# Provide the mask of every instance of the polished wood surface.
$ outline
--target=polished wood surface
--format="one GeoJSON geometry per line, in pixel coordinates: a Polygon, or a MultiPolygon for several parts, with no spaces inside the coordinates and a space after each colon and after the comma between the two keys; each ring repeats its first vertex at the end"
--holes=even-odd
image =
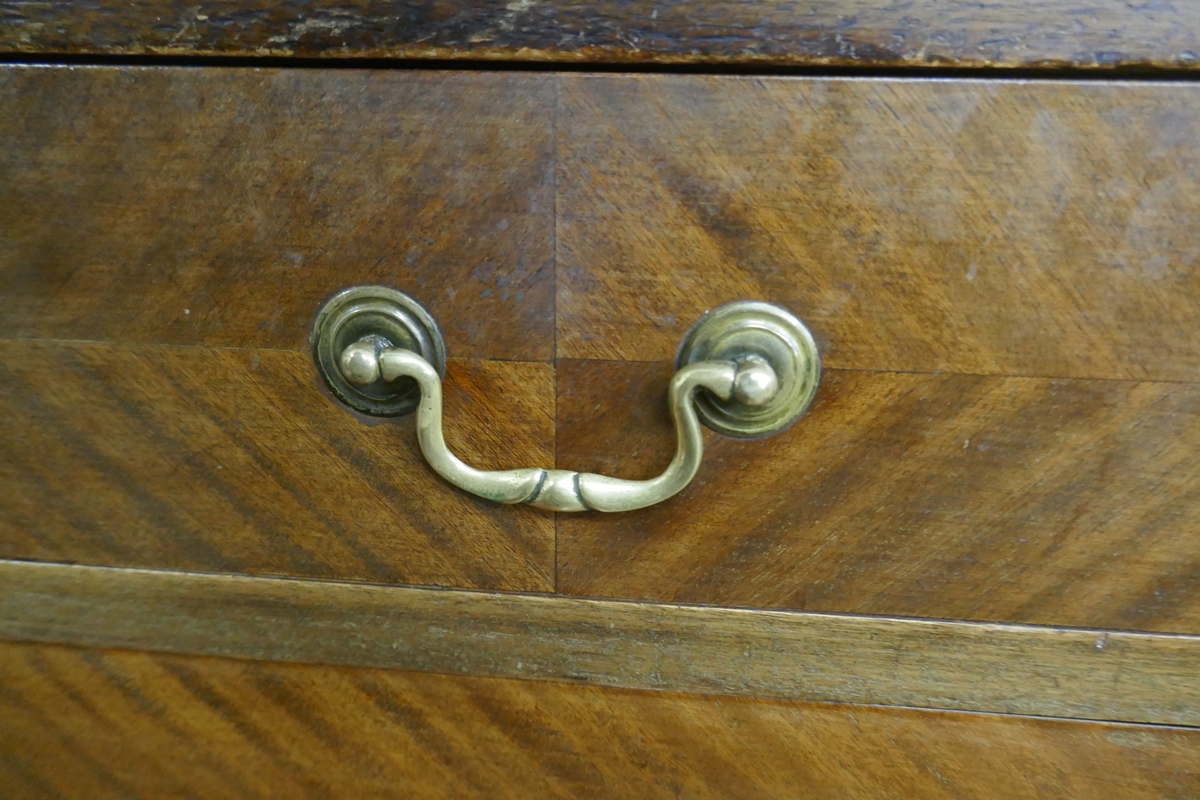
{"type": "Polygon", "coordinates": [[[560,518],[558,589],[569,593],[646,599],[1184,632],[1200,631],[1196,464],[1200,367],[1200,285],[1195,278],[1200,259],[1200,98],[1191,85],[765,79],[695,76],[561,76],[558,131],[558,465],[630,478],[647,478],[665,465],[671,434],[661,403],[677,342],[704,310],[735,299],[768,299],[788,306],[813,329],[828,370],[809,416],[783,436],[749,444],[712,438],[697,480],[680,498],[630,515],[560,518]]]}
{"type": "MultiPolygon", "coordinates": [[[[450,488],[427,468],[417,445],[412,419],[366,422],[342,408],[324,391],[308,353],[168,346],[162,347],[0,340],[0,557],[41,560],[545,591],[554,589],[554,517],[526,507],[502,507],[450,488]]],[[[551,364],[450,360],[446,382],[447,440],[456,453],[484,469],[553,462],[554,371],[551,364]]]]}
{"type": "Polygon", "coordinates": [[[1,117],[0,337],[204,346],[195,350],[5,343],[7,425],[0,557],[280,574],[809,609],[1185,632],[1198,632],[1195,435],[1200,253],[1200,119],[1192,84],[814,79],[370,71],[6,67],[0,91],[21,113],[1,117]],[[560,360],[557,372],[492,360],[447,410],[452,447],[482,467],[551,465],[567,468],[646,477],[671,449],[662,413],[666,368],[684,330],[707,308],[736,298],[774,299],[800,314],[817,334],[829,372],[813,413],[785,436],[758,443],[713,442],[695,487],[668,505],[627,516],[562,517],[556,560],[551,516],[479,502],[436,480],[422,464],[407,422],[368,429],[322,395],[305,353],[312,312],[333,290],[374,280],[412,292],[443,324],[452,358],[560,360]],[[266,388],[252,370],[259,360],[274,370],[266,388]]]}
{"type": "Polygon", "coordinates": [[[685,331],[705,310],[738,298],[777,301],[802,317],[816,335],[827,368],[1172,381],[1200,380],[1200,227],[1200,88],[1193,85],[971,81],[819,80],[705,76],[564,76],[559,79],[557,354],[561,358],[670,361],[685,331]]]}
{"type": "Polygon", "coordinates": [[[1193,381],[1200,372],[1200,340],[1191,321],[1200,308],[1193,272],[1200,253],[1193,221],[1200,213],[1199,104],[1191,84],[809,80],[699,76],[597,76],[371,71],[7,68],[0,71],[0,93],[22,112],[0,118],[0,206],[8,234],[0,242],[0,336],[304,349],[313,313],[324,298],[346,285],[379,281],[412,292],[442,321],[452,356],[525,360],[568,358],[667,360],[689,324],[706,309],[737,296],[781,301],[811,323],[830,368],[1193,381]]]}
{"type": "Polygon", "coordinates": [[[0,70],[0,99],[13,113],[0,114],[0,336],[307,350],[312,320],[323,300],[346,286],[380,282],[416,296],[440,322],[451,357],[541,361],[553,359],[553,76],[297,70],[8,67],[0,70]]]}
{"type": "Polygon", "coordinates": [[[1021,0],[980,3],[956,1],[824,0],[799,5],[775,0],[706,0],[702,2],[582,2],[514,3],[503,0],[388,3],[336,0],[316,4],[291,0],[215,0],[199,5],[181,0],[101,0],[82,7],[67,0],[5,0],[0,3],[0,52],[41,53],[135,54],[480,59],[581,63],[707,64],[715,68],[737,66],[974,67],[1111,68],[1138,66],[1189,71],[1200,65],[1200,12],[1193,3],[1048,0],[1034,4],[1021,0]]]}
{"type": "MultiPolygon", "coordinates": [[[[19,797],[783,797],[1200,796],[1200,551],[1195,534],[1200,363],[1200,233],[1200,104],[1191,83],[1085,83],[274,69],[52,68],[0,68],[0,203],[0,558],[0,711],[0,795],[19,797]],[[677,500],[633,515],[565,517],[487,503],[445,486],[423,464],[408,420],[371,425],[338,408],[321,389],[307,351],[312,313],[334,290],[373,281],[411,292],[439,318],[449,342],[448,432],[451,448],[482,468],[551,464],[640,478],[661,467],[670,448],[662,398],[679,336],[708,307],[749,296],[784,303],[811,323],[830,367],[812,413],[778,440],[711,443],[699,481],[677,500]],[[553,591],[668,601],[648,603],[552,595],[553,591]],[[396,586],[410,582],[518,593],[396,586]]],[[[281,4],[33,3],[0,1],[0,52],[371,56],[867,66],[1146,66],[1155,75],[1196,68],[1198,12],[1168,4],[850,3],[801,9],[758,3],[639,6],[281,4]]]]}
{"type": "Polygon", "coordinates": [[[545,596],[132,570],[0,561],[0,639],[289,661],[586,683],[599,686],[783,698],[1200,726],[1200,637],[633,603],[545,596]]]}
{"type": "MultiPolygon", "coordinates": [[[[561,515],[558,521],[558,587],[564,593],[824,611],[1184,632],[1200,632],[1200,386],[1192,384],[826,371],[813,407],[793,429],[775,437],[747,443],[707,433],[705,459],[696,480],[682,494],[658,506],[622,515],[561,515]]],[[[673,364],[561,360],[558,367],[558,466],[636,479],[652,477],[671,459],[674,433],[663,401],[673,364]]]]}
{"type": "Polygon", "coordinates": [[[809,798],[1034,798],[1055,797],[1186,798],[1200,793],[1200,730],[653,693],[519,681],[73,649],[66,647],[0,644],[0,795],[23,798],[240,797],[562,798],[773,798],[803,796],[809,798]]]}

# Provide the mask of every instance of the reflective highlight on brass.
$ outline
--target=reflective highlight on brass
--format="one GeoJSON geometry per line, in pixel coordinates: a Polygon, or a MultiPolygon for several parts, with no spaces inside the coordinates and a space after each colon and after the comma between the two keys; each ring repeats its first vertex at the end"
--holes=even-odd
{"type": "Polygon", "coordinates": [[[419,400],[419,391],[412,381],[388,382],[371,375],[372,361],[363,360],[348,364],[341,363],[342,354],[351,344],[368,341],[378,350],[395,346],[417,352],[435,367],[439,375],[444,375],[446,354],[442,335],[431,315],[417,302],[401,292],[381,286],[360,286],[343,290],[327,301],[317,315],[312,334],[313,355],[322,377],[329,389],[339,400],[357,411],[374,416],[404,416],[416,410],[419,400]]]}
{"type": "Polygon", "coordinates": [[[775,371],[777,386],[769,401],[751,402],[754,391],[747,378],[742,379],[733,397],[701,396],[697,398],[697,412],[702,423],[721,434],[736,438],[759,438],[775,434],[793,425],[807,409],[815,396],[820,377],[820,356],[811,334],[799,319],[781,307],[764,302],[742,301],[723,305],[709,312],[686,334],[676,359],[676,369],[698,362],[730,360],[743,364],[753,360],[770,364],[775,371]]]}
{"type": "MultiPolygon", "coordinates": [[[[418,441],[428,463],[441,476],[459,488],[500,503],[525,504],[554,511],[628,511],[656,504],[680,492],[695,476],[703,457],[702,421],[720,432],[743,437],[768,435],[788,427],[801,415],[813,398],[819,378],[819,357],[812,339],[800,321],[781,308],[763,303],[735,303],[720,308],[706,316],[690,331],[679,354],[679,368],[668,387],[668,398],[678,443],[674,458],[663,473],[649,480],[628,480],[564,470],[538,468],[486,471],[474,469],[452,454],[444,441],[441,370],[411,346],[393,344],[393,340],[417,341],[437,327],[414,300],[404,297],[403,311],[430,322],[407,337],[392,330],[374,331],[351,310],[338,310],[335,340],[340,348],[330,382],[373,398],[405,380],[416,384],[404,397],[420,397],[416,405],[418,441]],[[345,344],[345,330],[353,330],[361,337],[345,344]]],[[[381,313],[377,301],[395,291],[374,287],[361,287],[343,292],[333,299],[369,297],[372,302],[360,305],[360,314],[392,323],[405,315],[381,313]]],[[[320,343],[329,341],[329,333],[313,332],[319,367],[325,372],[320,343]]],[[[439,335],[433,352],[443,352],[439,335]]],[[[323,309],[317,323],[328,316],[323,309]]]]}

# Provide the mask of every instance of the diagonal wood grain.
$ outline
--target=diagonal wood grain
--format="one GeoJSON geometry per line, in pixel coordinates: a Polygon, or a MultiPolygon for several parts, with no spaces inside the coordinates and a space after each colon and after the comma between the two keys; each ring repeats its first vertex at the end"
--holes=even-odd
{"type": "MultiPolygon", "coordinates": [[[[308,353],[0,340],[0,550],[2,557],[92,563],[545,591],[553,589],[554,518],[525,507],[502,507],[453,489],[426,466],[417,445],[412,418],[375,424],[356,419],[326,395],[308,353]]],[[[553,462],[553,368],[547,364],[451,360],[446,381],[447,441],[467,462],[492,468],[553,462]]]]}
{"type": "Polygon", "coordinates": [[[1192,381],[1200,379],[1200,227],[1200,87],[1185,84],[803,79],[702,76],[560,76],[558,183],[558,356],[659,361],[671,359],[684,332],[705,310],[736,299],[766,299],[789,307],[811,326],[829,368],[1192,381]]]}
{"type": "Polygon", "coordinates": [[[628,603],[547,596],[490,593],[0,561],[0,639],[229,656],[247,659],[397,668],[431,672],[586,683],[598,686],[932,708],[1149,723],[1200,726],[1200,637],[1122,632],[628,603]]]}
{"type": "Polygon", "coordinates": [[[370,3],[352,0],[314,4],[291,0],[211,0],[200,7],[180,0],[99,0],[82,7],[67,0],[6,0],[0,3],[0,52],[135,54],[498,59],[525,61],[783,66],[1112,68],[1144,65],[1169,69],[1194,69],[1200,61],[1200,15],[1192,3],[1044,0],[1036,5],[1017,0],[976,3],[915,0],[899,4],[885,0],[841,0],[800,5],[774,0],[707,0],[703,3],[546,2],[524,5],[497,0],[444,0],[438,3],[370,3]]]}
{"type": "Polygon", "coordinates": [[[1194,730],[652,693],[505,680],[440,676],[377,670],[260,663],[4,643],[0,648],[0,793],[25,799],[192,796],[196,798],[323,797],[485,798],[492,800],[551,798],[775,798],[793,796],[800,787],[807,798],[1038,798],[1050,796],[1145,798],[1190,797],[1200,790],[1200,733],[1194,730]]]}
{"type": "MultiPolygon", "coordinates": [[[[658,506],[622,515],[561,515],[558,524],[558,590],[571,594],[843,612],[1183,632],[1200,631],[1200,386],[1183,384],[826,371],[813,408],[794,428],[776,437],[749,443],[707,434],[705,459],[696,480],[682,494],[658,506]]],[[[560,467],[644,479],[664,468],[674,448],[665,400],[672,365],[562,360],[558,367],[558,463],[560,467]]]]}
{"type": "Polygon", "coordinates": [[[9,66],[0,69],[0,130],[0,336],[306,350],[313,316],[324,299],[347,286],[380,282],[413,295],[439,319],[452,357],[545,361],[553,358],[553,76],[411,72],[157,68],[45,68],[9,66]]]}

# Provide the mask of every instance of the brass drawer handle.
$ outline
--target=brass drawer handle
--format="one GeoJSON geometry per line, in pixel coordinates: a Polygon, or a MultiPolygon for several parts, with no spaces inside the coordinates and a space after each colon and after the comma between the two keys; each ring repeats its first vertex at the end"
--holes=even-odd
{"type": "Polygon", "coordinates": [[[662,475],[648,480],[627,480],[565,470],[536,468],[484,471],[472,468],[450,453],[443,436],[442,378],[445,364],[444,343],[433,319],[415,300],[385,287],[358,287],[338,293],[319,312],[313,334],[314,355],[324,380],[338,398],[356,410],[378,416],[395,416],[416,410],[419,445],[430,466],[447,481],[473,494],[502,503],[523,503],[555,511],[628,511],[656,504],[680,492],[696,475],[704,453],[700,422],[722,434],[740,438],[758,438],[785,430],[803,414],[815,395],[820,373],[819,353],[810,333],[793,314],[777,306],[760,302],[734,302],[707,313],[684,337],[667,394],[679,443],[674,458],[662,475]]]}

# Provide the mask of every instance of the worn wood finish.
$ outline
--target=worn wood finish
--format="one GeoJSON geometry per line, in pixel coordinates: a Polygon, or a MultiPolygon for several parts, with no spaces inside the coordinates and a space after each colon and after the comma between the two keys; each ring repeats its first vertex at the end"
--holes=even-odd
{"type": "Polygon", "coordinates": [[[1137,65],[1168,69],[1194,69],[1200,61],[1200,11],[1191,3],[1129,3],[1118,0],[1094,0],[1086,5],[1064,0],[1046,0],[1035,5],[1019,0],[979,3],[920,0],[898,4],[884,0],[845,0],[795,4],[771,0],[703,2],[586,2],[512,3],[505,0],[383,3],[364,0],[337,0],[315,4],[298,1],[216,0],[198,5],[180,0],[99,1],[84,8],[67,0],[0,2],[0,51],[58,53],[498,59],[596,63],[664,63],[777,66],[956,67],[1049,67],[1108,68],[1137,65]]]}
{"type": "MultiPolygon", "coordinates": [[[[526,507],[501,507],[451,488],[426,466],[417,444],[412,418],[369,425],[341,409],[324,390],[308,353],[17,341],[0,341],[0,551],[1,557],[91,563],[544,591],[553,589],[554,518],[526,507]]],[[[550,364],[451,360],[446,381],[447,441],[468,462],[491,468],[553,462],[554,373],[550,364]]]]}
{"type": "MultiPolygon", "coordinates": [[[[559,590],[577,594],[814,610],[1184,632],[1200,630],[1200,385],[1185,384],[826,371],[813,408],[791,431],[751,443],[707,434],[705,459],[697,478],[681,495],[657,506],[622,515],[563,515],[558,522],[559,590]]],[[[674,438],[664,399],[673,365],[565,360],[558,363],[558,465],[639,479],[659,472],[670,459],[674,438]]]]}
{"type": "Polygon", "coordinates": [[[906,706],[1164,724],[1200,726],[1200,637],[629,603],[556,597],[116,569],[0,561],[0,639],[229,656],[251,659],[398,668],[418,671],[589,683],[600,686],[906,706]]]}
{"type": "Polygon", "coordinates": [[[20,798],[228,797],[572,798],[775,798],[802,795],[809,798],[894,798],[1193,797],[1200,791],[1200,733],[1194,730],[652,693],[490,679],[6,644],[0,646],[0,794],[20,798]]]}
{"type": "Polygon", "coordinates": [[[425,304],[441,323],[451,357],[544,361],[553,358],[553,77],[534,75],[289,70],[114,68],[58,69],[9,67],[0,70],[0,159],[0,336],[306,349],[312,320],[323,299],[350,285],[381,282],[409,293],[425,304]]]}
{"type": "Polygon", "coordinates": [[[561,76],[558,179],[558,353],[559,357],[668,361],[688,326],[707,309],[734,299],[765,299],[790,307],[812,327],[829,368],[1189,381],[1200,379],[1200,226],[1200,87],[1189,85],[782,79],[675,76],[561,76]]]}

